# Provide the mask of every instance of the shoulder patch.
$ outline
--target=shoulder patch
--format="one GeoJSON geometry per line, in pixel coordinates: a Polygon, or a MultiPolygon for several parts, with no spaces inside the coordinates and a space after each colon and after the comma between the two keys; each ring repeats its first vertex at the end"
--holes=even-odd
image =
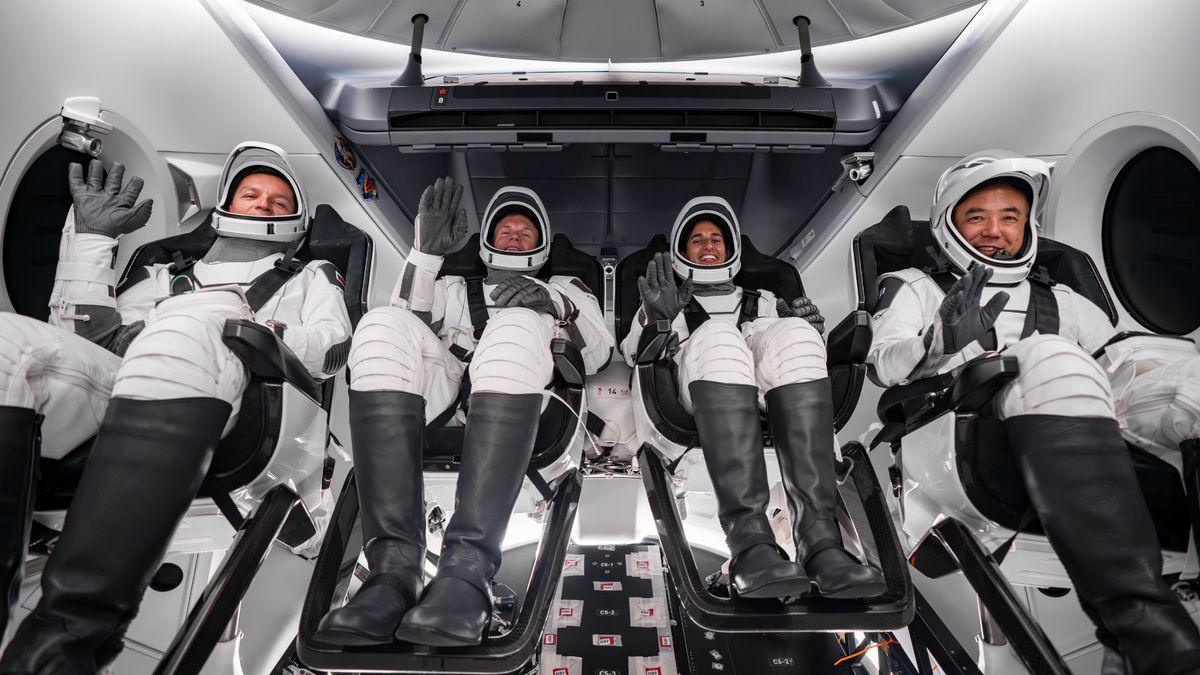
{"type": "Polygon", "coordinates": [[[874,312],[879,312],[889,307],[901,288],[907,283],[898,277],[886,277],[880,282],[874,304],[874,312]]]}
{"type": "Polygon", "coordinates": [[[340,289],[345,289],[345,279],[334,264],[329,262],[322,262],[318,264],[318,268],[325,276],[330,283],[340,289]]]}
{"type": "Polygon", "coordinates": [[[570,277],[570,283],[577,288],[589,294],[594,295],[594,292],[586,284],[576,277],[570,277]]]}

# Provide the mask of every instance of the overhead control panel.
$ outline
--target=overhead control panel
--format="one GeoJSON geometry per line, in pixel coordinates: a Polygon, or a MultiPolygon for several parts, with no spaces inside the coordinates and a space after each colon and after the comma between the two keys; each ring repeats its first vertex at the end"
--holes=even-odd
{"type": "Polygon", "coordinates": [[[435,85],[408,87],[347,82],[328,112],[349,139],[361,145],[395,145],[403,151],[443,151],[455,149],[550,149],[568,142],[644,142],[664,145],[664,149],[796,152],[818,152],[829,146],[865,146],[874,140],[895,111],[881,107],[886,99],[873,84],[855,87],[814,87],[747,81],[701,74],[690,76],[601,75],[603,81],[587,81],[596,74],[558,74],[535,79],[519,72],[509,75],[459,79],[435,85]]]}

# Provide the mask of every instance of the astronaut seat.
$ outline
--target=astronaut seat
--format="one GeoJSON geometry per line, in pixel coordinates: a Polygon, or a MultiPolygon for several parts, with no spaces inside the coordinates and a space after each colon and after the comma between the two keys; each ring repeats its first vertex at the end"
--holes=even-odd
{"type": "MultiPolygon", "coordinates": [[[[315,379],[266,327],[243,321],[227,327],[223,339],[247,366],[251,376],[236,424],[221,441],[198,497],[212,499],[235,527],[268,489],[280,482],[278,468],[268,471],[274,461],[286,461],[289,466],[305,466],[309,472],[289,472],[286,481],[325,483],[325,451],[329,438],[328,418],[333,396],[335,378],[315,379]]],[[[333,208],[323,204],[316,209],[308,235],[294,256],[297,261],[327,260],[344,272],[346,306],[353,324],[364,311],[371,240],[341,218],[333,208]]],[[[94,439],[89,439],[60,460],[41,458],[36,503],[39,522],[54,522],[58,514],[50,513],[68,508],[94,439]]],[[[145,266],[171,262],[175,257],[199,259],[218,236],[207,220],[192,231],[144,245],[134,252],[122,277],[122,285],[132,283],[131,274],[145,266]]],[[[282,536],[282,541],[297,548],[315,535],[317,524],[300,515],[306,512],[302,507],[282,536]]]]}
{"type": "MultiPolygon", "coordinates": [[[[911,584],[892,524],[883,509],[882,494],[863,448],[855,442],[842,447],[841,481],[845,492],[839,496],[838,516],[849,541],[857,542],[870,562],[884,571],[888,592],[870,601],[833,601],[810,596],[786,605],[731,599],[723,588],[702,578],[687,543],[681,520],[688,495],[712,492],[701,452],[692,451],[698,444],[697,425],[680,400],[677,367],[667,354],[673,334],[667,321],[647,323],[641,338],[632,385],[635,422],[639,438],[650,440],[639,454],[639,463],[665,551],[673,569],[682,570],[676,584],[690,616],[702,626],[714,630],[750,631],[755,630],[788,631],[827,630],[851,628],[876,629],[907,624],[913,612],[911,584]]],[[[829,333],[827,355],[833,394],[835,431],[845,424],[854,410],[865,375],[862,359],[869,345],[868,315],[855,311],[829,333]]],[[[732,283],[745,289],[767,290],[788,302],[805,294],[797,269],[782,261],[760,253],[744,235],[741,241],[741,268],[732,283]]],[[[644,249],[628,255],[617,267],[616,327],[618,344],[626,338],[641,302],[637,282],[656,253],[668,251],[667,238],[657,234],[644,249]]],[[[761,417],[764,449],[770,453],[774,443],[765,416],[761,417]]],[[[690,306],[682,311],[690,329],[697,320],[690,306]]],[[[768,461],[768,481],[779,481],[776,465],[768,461]]]]}
{"type": "MultiPolygon", "coordinates": [[[[401,641],[375,647],[344,647],[323,642],[315,636],[319,621],[331,608],[345,602],[356,586],[356,569],[362,547],[357,490],[353,470],[343,488],[309,588],[300,624],[298,655],[307,666],[327,670],[385,670],[397,672],[423,672],[449,670],[456,672],[509,672],[527,662],[537,647],[541,627],[557,584],[581,488],[579,469],[588,435],[585,424],[584,363],[578,347],[567,339],[555,339],[551,345],[554,367],[548,403],[541,413],[530,462],[513,514],[527,514],[543,526],[523,596],[496,585],[496,600],[490,632],[477,647],[421,647],[401,641]]],[[[465,378],[458,404],[426,425],[424,458],[428,559],[436,563],[443,525],[450,520],[465,429],[461,424],[447,424],[468,396],[469,384],[465,378]]],[[[549,257],[535,277],[572,276],[602,294],[603,275],[598,261],[574,247],[564,234],[556,234],[551,241],[549,257]]],[[[446,255],[438,276],[461,276],[481,290],[469,308],[477,335],[482,333],[487,314],[481,289],[487,270],[478,254],[480,234],[473,234],[460,248],[446,255]]],[[[528,534],[527,528],[510,527],[510,541],[528,534]]]]}
{"type": "MultiPolygon", "coordinates": [[[[1045,637],[1020,607],[1007,603],[1004,580],[1024,586],[1065,589],[1072,586],[1035,515],[1002,422],[991,412],[990,399],[1018,373],[1016,357],[993,355],[978,358],[957,371],[887,388],[877,406],[883,429],[871,440],[871,448],[888,443],[896,460],[891,471],[893,492],[899,503],[904,548],[916,568],[933,579],[961,569],[993,616],[1004,616],[1014,623],[1001,627],[1018,649],[1038,649],[1045,637]],[[1002,575],[984,580],[994,558],[1002,575]]],[[[886,273],[909,268],[923,269],[937,281],[943,266],[927,223],[911,220],[907,207],[897,206],[878,223],[857,234],[852,248],[860,310],[875,313],[879,299],[879,277],[886,273]]],[[[1164,574],[1178,573],[1184,568],[1190,536],[1189,504],[1178,472],[1168,462],[1129,444],[1138,480],[1147,502],[1163,552],[1164,574]]],[[[1031,282],[1062,282],[1100,307],[1115,326],[1117,315],[1115,307],[1092,260],[1085,252],[1040,236],[1031,282]]],[[[1056,653],[1036,655],[1054,664],[1056,653]]],[[[1110,344],[1132,336],[1121,333],[1110,344]]]]}
{"type": "MultiPolygon", "coordinates": [[[[234,547],[166,654],[164,662],[206,657],[232,617],[270,543],[275,539],[297,554],[313,555],[329,517],[328,485],[333,459],[325,454],[330,441],[329,419],[336,377],[315,378],[270,328],[248,321],[229,321],[222,335],[223,341],[244,364],[249,376],[235,425],[219,444],[197,497],[181,523],[169,547],[166,562],[151,587],[165,597],[154,601],[190,603],[188,584],[180,585],[179,556],[223,551],[230,548],[230,526],[240,532],[234,547]]],[[[341,272],[347,313],[354,324],[364,311],[372,241],[325,204],[316,207],[306,236],[295,249],[294,261],[328,260],[341,272]]],[[[31,551],[36,554],[26,566],[33,573],[45,563],[40,555],[52,548],[91,451],[94,438],[87,440],[60,459],[39,459],[31,551]]],[[[191,231],[141,246],[131,257],[120,283],[135,284],[146,266],[203,257],[217,237],[210,218],[191,231]]],[[[246,293],[271,295],[278,289],[255,284],[246,293]]],[[[137,639],[136,624],[129,637],[137,639]]]]}

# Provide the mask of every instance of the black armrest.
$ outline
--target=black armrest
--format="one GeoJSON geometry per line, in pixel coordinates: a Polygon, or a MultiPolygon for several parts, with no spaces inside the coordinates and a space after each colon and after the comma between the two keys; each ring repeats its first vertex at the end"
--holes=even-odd
{"type": "Polygon", "coordinates": [[[1002,387],[1012,381],[1019,374],[1018,359],[1012,356],[996,356],[975,360],[965,365],[948,392],[948,407],[960,412],[977,412],[989,403],[1002,387]]]}
{"type": "Polygon", "coordinates": [[[665,320],[657,320],[646,325],[641,333],[637,347],[637,360],[638,365],[651,363],[662,357],[665,353],[673,335],[670,322],[665,320]]]}
{"type": "Polygon", "coordinates": [[[247,367],[253,374],[265,380],[287,382],[316,401],[322,401],[322,388],[320,382],[312,376],[291,350],[267,327],[248,320],[228,320],[225,325],[222,337],[224,343],[247,367]]]}
{"type": "Polygon", "coordinates": [[[1171,340],[1180,340],[1191,344],[1195,344],[1194,340],[1188,337],[1183,336],[1163,335],[1155,333],[1140,331],[1122,331],[1115,335],[1100,347],[1092,353],[1093,358],[1099,358],[1109,346],[1134,337],[1153,337],[1171,340]]]}
{"type": "Polygon", "coordinates": [[[992,355],[975,359],[964,366],[958,374],[946,373],[926,378],[886,390],[880,400],[878,408],[879,415],[885,426],[871,442],[871,449],[883,442],[893,442],[949,411],[975,413],[987,405],[1001,388],[1015,378],[1019,371],[1017,358],[1012,356],[992,355]]]}
{"type": "Polygon", "coordinates": [[[584,385],[586,373],[583,359],[580,348],[572,342],[563,338],[554,338],[551,342],[551,350],[554,366],[558,374],[569,386],[580,387],[584,385]]]}
{"type": "Polygon", "coordinates": [[[870,315],[864,310],[854,310],[848,315],[834,328],[830,331],[827,343],[827,359],[829,366],[857,364],[865,363],[872,339],[872,333],[870,327],[870,315]]]}

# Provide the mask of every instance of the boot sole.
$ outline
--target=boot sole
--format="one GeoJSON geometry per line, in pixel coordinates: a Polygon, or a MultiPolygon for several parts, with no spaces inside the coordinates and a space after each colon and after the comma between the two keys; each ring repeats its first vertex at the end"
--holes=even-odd
{"type": "Polygon", "coordinates": [[[426,646],[443,647],[475,646],[481,644],[482,636],[471,641],[458,636],[427,628],[408,628],[400,627],[396,631],[393,637],[397,640],[426,646]]]}
{"type": "Polygon", "coordinates": [[[882,582],[851,586],[838,589],[834,589],[829,592],[825,592],[820,589],[818,585],[814,582],[814,593],[821,597],[833,599],[860,599],[877,597],[883,594],[887,591],[886,583],[882,582]]]}
{"type": "Polygon", "coordinates": [[[781,580],[772,582],[744,591],[739,590],[735,587],[731,587],[739,597],[751,599],[780,599],[803,596],[811,593],[815,585],[809,580],[802,581],[792,580],[781,580]]]}
{"type": "Polygon", "coordinates": [[[343,646],[372,646],[390,644],[394,642],[395,638],[392,633],[380,636],[344,629],[327,628],[316,632],[313,637],[322,642],[343,646]]]}

